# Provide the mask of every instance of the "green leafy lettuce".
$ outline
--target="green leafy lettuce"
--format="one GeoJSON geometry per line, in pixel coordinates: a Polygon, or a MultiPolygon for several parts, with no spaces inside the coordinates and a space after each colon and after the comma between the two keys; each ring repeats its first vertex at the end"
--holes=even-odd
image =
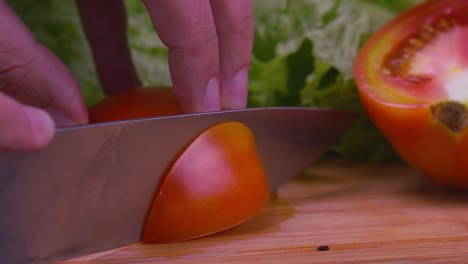
{"type": "Polygon", "coordinates": [[[360,0],[270,0],[267,4],[262,1],[254,1],[256,24],[252,69],[250,77],[249,107],[281,105],[304,106],[350,110],[358,113],[359,117],[356,123],[334,147],[333,152],[350,157],[369,160],[384,160],[398,157],[389,143],[369,119],[360,101],[352,70],[354,59],[365,41],[369,37],[381,26],[400,12],[422,1],[360,0]]]}
{"type": "MultiPolygon", "coordinates": [[[[248,107],[269,106],[305,106],[352,110],[360,114],[356,123],[333,149],[334,153],[360,159],[375,160],[388,159],[398,157],[389,144],[368,118],[361,104],[353,77],[352,67],[354,59],[365,40],[382,25],[399,13],[424,0],[254,0],[255,31],[252,63],[250,73],[248,107]]],[[[74,0],[24,0],[9,2],[38,39],[59,56],[75,75],[82,88],[85,99],[89,106],[104,96],[100,90],[88,45],[82,31],[74,0]]],[[[171,85],[167,62],[167,50],[156,35],[142,1],[125,1],[128,10],[129,24],[128,31],[130,47],[139,75],[145,85],[171,85]]]]}
{"type": "MultiPolygon", "coordinates": [[[[10,5],[37,39],[56,54],[72,72],[79,83],[87,105],[93,105],[104,96],[99,86],[89,46],[81,26],[80,19],[75,0],[23,0],[21,1],[9,1],[10,5]]],[[[149,85],[170,85],[171,82],[167,64],[168,52],[155,33],[150,19],[142,1],[124,1],[128,14],[128,29],[129,43],[136,68],[144,84],[149,85]]]]}

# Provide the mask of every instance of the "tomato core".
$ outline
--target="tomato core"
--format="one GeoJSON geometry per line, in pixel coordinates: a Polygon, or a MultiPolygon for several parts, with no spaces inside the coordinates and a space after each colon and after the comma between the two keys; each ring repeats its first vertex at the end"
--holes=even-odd
{"type": "Polygon", "coordinates": [[[437,120],[443,124],[453,132],[460,132],[464,130],[468,124],[468,112],[465,105],[455,101],[450,101],[446,102],[443,102],[435,104],[430,107],[433,117],[437,120]]]}

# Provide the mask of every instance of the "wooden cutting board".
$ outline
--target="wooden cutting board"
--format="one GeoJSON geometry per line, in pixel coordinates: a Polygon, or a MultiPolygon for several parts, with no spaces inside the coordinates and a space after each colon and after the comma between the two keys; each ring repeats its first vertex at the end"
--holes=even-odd
{"type": "Polygon", "coordinates": [[[428,183],[424,177],[401,163],[382,164],[359,163],[340,160],[325,160],[314,164],[303,173],[279,189],[276,196],[261,214],[239,226],[211,236],[180,243],[161,245],[149,245],[137,244],[71,260],[61,263],[120,263],[162,263],[166,264],[179,263],[253,263],[257,264],[286,263],[468,263],[468,194],[435,188],[428,183]]]}

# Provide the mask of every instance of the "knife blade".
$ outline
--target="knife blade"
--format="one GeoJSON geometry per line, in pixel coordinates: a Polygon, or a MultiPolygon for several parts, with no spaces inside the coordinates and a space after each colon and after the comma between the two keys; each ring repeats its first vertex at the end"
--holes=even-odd
{"type": "Polygon", "coordinates": [[[0,151],[0,236],[0,263],[48,263],[116,248],[139,242],[147,211],[151,204],[154,193],[167,166],[184,145],[197,134],[212,125],[226,121],[238,121],[248,126],[253,132],[260,158],[265,167],[270,189],[274,189],[300,172],[339,139],[355,120],[354,113],[336,110],[299,107],[268,107],[139,119],[86,125],[57,129],[54,139],[46,148],[30,153],[20,153],[8,151],[0,151]]]}

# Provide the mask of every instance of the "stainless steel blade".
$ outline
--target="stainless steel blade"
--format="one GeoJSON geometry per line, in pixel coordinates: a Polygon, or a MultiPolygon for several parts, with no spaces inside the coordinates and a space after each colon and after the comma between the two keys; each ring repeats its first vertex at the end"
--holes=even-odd
{"type": "Polygon", "coordinates": [[[223,121],[240,121],[251,128],[255,136],[259,155],[265,167],[271,189],[275,188],[301,171],[339,139],[354,120],[354,114],[345,111],[292,107],[260,108],[133,120],[81,126],[59,129],[50,145],[44,149],[31,153],[0,152],[0,244],[0,263],[47,263],[128,245],[139,241],[147,212],[161,177],[167,166],[184,145],[198,133],[210,126],[223,121]]]}

